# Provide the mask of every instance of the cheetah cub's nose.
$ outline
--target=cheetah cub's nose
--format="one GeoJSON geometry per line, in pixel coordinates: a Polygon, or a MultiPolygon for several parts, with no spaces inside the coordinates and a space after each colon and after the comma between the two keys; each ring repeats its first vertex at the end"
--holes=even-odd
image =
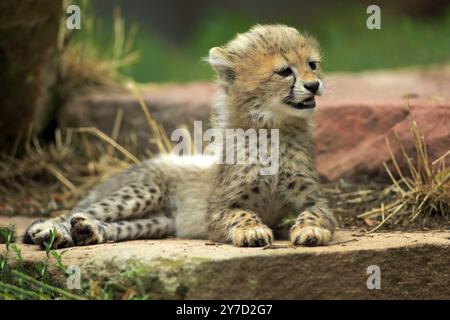
{"type": "Polygon", "coordinates": [[[318,82],[320,81],[312,81],[314,82],[309,82],[304,84],[304,88],[313,93],[314,94],[316,94],[319,88],[320,83],[318,82]]]}

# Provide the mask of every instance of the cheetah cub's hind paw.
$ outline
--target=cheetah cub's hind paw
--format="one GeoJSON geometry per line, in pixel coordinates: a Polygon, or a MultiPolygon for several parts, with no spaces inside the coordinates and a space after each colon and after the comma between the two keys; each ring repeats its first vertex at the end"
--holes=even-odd
{"type": "Polygon", "coordinates": [[[74,242],[76,246],[89,245],[96,244],[104,242],[103,236],[101,234],[94,220],[93,221],[87,216],[82,213],[77,213],[72,216],[70,220],[71,228],[71,234],[74,242]]]}
{"type": "Polygon", "coordinates": [[[273,237],[271,229],[264,225],[260,224],[260,225],[247,226],[243,226],[235,228],[232,232],[231,238],[234,245],[241,247],[263,247],[271,244],[273,237]]]}
{"type": "Polygon", "coordinates": [[[330,230],[321,227],[315,226],[304,226],[296,224],[291,228],[290,237],[291,241],[294,245],[311,246],[323,246],[329,244],[332,237],[332,234],[330,230]]]}
{"type": "Polygon", "coordinates": [[[49,220],[45,221],[39,220],[41,221],[36,221],[28,227],[23,237],[23,242],[27,244],[38,244],[43,250],[45,247],[45,243],[49,243],[51,240],[51,232],[55,229],[56,235],[52,245],[52,249],[58,249],[68,247],[70,247],[74,245],[72,238],[69,231],[63,224],[49,220]]]}

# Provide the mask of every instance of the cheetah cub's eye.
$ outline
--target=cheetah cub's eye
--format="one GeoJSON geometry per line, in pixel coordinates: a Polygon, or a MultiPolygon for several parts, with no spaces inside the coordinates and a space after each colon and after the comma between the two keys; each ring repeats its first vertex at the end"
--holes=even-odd
{"type": "Polygon", "coordinates": [[[293,74],[293,72],[291,68],[289,67],[287,67],[276,71],[275,73],[281,76],[286,77],[287,77],[293,74]]]}
{"type": "Polygon", "coordinates": [[[312,61],[308,62],[308,65],[311,70],[316,70],[318,65],[319,64],[315,61],[312,61]]]}

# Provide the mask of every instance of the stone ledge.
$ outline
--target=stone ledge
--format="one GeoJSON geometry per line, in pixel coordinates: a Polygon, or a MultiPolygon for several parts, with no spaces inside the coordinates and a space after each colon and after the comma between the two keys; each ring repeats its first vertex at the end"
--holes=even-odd
{"type": "MultiPolygon", "coordinates": [[[[120,279],[122,272],[137,270],[137,275],[145,289],[153,298],[214,299],[399,299],[450,299],[450,231],[413,232],[409,233],[391,232],[358,236],[354,231],[342,230],[337,232],[334,244],[326,247],[307,248],[303,247],[289,248],[287,241],[277,241],[274,249],[250,248],[239,248],[223,244],[212,244],[204,240],[191,240],[175,239],[134,241],[71,248],[62,256],[65,265],[79,265],[84,276],[102,279],[120,279]],[[367,277],[366,270],[369,265],[378,265],[381,270],[381,290],[368,290],[366,286],[367,277]]],[[[45,253],[36,247],[22,244],[21,248],[25,261],[43,260],[45,253]]],[[[20,234],[29,222],[28,218],[10,218],[0,217],[0,224],[15,223],[20,234]]]]}

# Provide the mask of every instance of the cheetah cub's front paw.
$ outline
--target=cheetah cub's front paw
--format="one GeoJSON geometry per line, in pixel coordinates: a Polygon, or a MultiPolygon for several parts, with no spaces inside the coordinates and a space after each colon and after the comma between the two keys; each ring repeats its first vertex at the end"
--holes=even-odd
{"type": "Polygon", "coordinates": [[[91,220],[85,215],[81,213],[75,213],[70,220],[71,228],[71,233],[74,243],[79,246],[86,245],[98,244],[103,242],[103,237],[100,233],[98,228],[95,222],[91,220]]]}
{"type": "Polygon", "coordinates": [[[257,224],[252,226],[243,226],[237,227],[232,230],[231,235],[232,243],[237,246],[242,247],[263,247],[268,245],[272,243],[273,235],[271,229],[266,226],[262,224],[257,224]]]}
{"type": "Polygon", "coordinates": [[[290,237],[291,241],[294,245],[313,246],[320,246],[327,245],[330,241],[332,237],[332,234],[330,230],[321,227],[315,226],[303,226],[296,223],[291,229],[290,233],[290,237]]]}

